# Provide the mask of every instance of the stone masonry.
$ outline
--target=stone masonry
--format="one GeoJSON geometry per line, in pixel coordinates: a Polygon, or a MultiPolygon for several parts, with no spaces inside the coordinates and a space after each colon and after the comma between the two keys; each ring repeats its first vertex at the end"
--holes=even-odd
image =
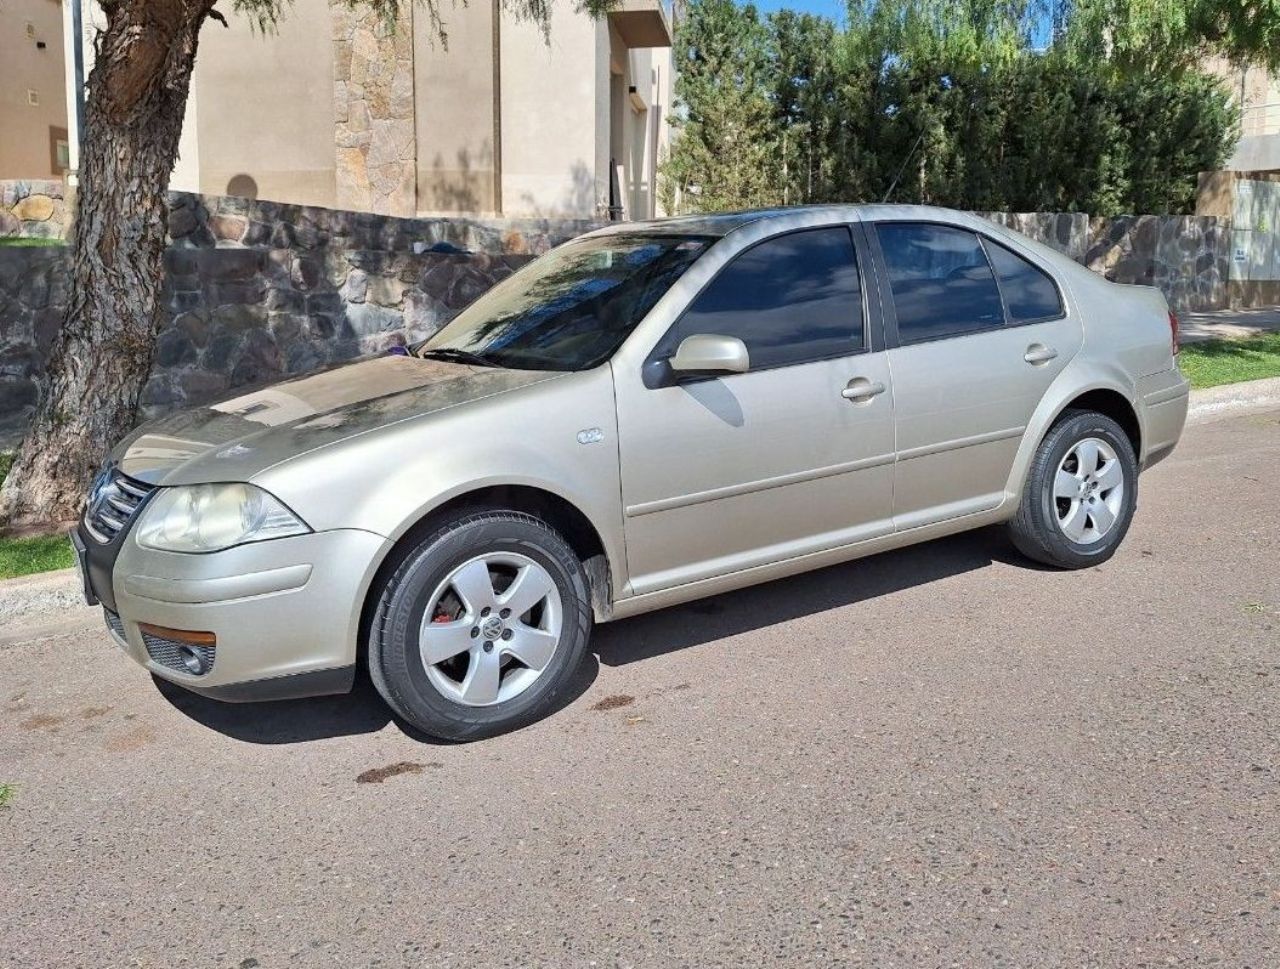
{"type": "Polygon", "coordinates": [[[406,217],[416,215],[416,151],[413,52],[413,4],[401,4],[395,24],[388,23],[380,13],[368,8],[354,8],[343,0],[332,0],[331,5],[334,54],[335,147],[337,203],[342,208],[406,217]]]}
{"type": "MultiPolygon", "coordinates": [[[[165,255],[164,316],[151,375],[141,401],[147,417],[225,397],[240,389],[426,338],[457,311],[535,255],[592,227],[591,223],[528,220],[488,223],[454,219],[405,219],[233,198],[212,198],[174,192],[171,196],[170,245],[165,255]]],[[[0,246],[0,448],[15,445],[30,419],[52,342],[66,307],[70,252],[63,246],[19,248],[0,246]]]]}
{"type": "Polygon", "coordinates": [[[68,205],[64,183],[59,180],[0,180],[0,239],[14,237],[53,239],[65,239],[69,230],[68,205]]]}
{"type": "MultiPolygon", "coordinates": [[[[452,314],[534,256],[595,226],[586,221],[411,219],[242,199],[172,193],[163,293],[165,313],[152,374],[142,394],[146,417],[214,400],[248,387],[429,337],[452,314]]],[[[1225,307],[1230,220],[1205,217],[1131,217],[1103,220],[1076,214],[989,214],[988,217],[1064,252],[1114,280],[1160,286],[1175,309],[1193,311],[1225,307]]],[[[69,256],[65,246],[10,247],[0,244],[0,448],[14,444],[30,419],[50,349],[66,306],[69,256]]],[[[0,182],[0,226],[15,235],[65,235],[67,219],[60,183],[0,182]]]]}

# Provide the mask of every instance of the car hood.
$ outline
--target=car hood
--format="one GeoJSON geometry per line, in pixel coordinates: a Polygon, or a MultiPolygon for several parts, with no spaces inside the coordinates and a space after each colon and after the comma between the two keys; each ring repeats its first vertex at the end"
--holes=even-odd
{"type": "Polygon", "coordinates": [[[477,367],[396,355],[361,361],[257,389],[220,403],[174,413],[138,428],[118,445],[111,456],[124,474],[150,484],[186,484],[247,479],[259,471],[292,457],[406,419],[418,417],[562,376],[556,372],[477,367]]]}

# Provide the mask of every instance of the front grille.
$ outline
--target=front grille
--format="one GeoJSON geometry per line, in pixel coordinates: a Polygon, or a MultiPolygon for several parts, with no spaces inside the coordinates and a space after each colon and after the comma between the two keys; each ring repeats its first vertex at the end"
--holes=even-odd
{"type": "Polygon", "coordinates": [[[171,640],[148,632],[143,628],[142,638],[150,658],[159,665],[181,672],[196,675],[205,675],[212,670],[215,657],[215,648],[211,646],[198,645],[171,640]],[[198,670],[192,668],[193,658],[199,665],[198,670]]]}
{"type": "Polygon", "coordinates": [[[104,607],[104,613],[106,624],[112,633],[122,642],[127,642],[123,621],[118,615],[104,607]]]}
{"type": "Polygon", "coordinates": [[[114,468],[107,468],[95,479],[84,518],[87,531],[99,544],[106,544],[112,541],[126,528],[148,496],[154,491],[154,487],[126,476],[114,468]]]}

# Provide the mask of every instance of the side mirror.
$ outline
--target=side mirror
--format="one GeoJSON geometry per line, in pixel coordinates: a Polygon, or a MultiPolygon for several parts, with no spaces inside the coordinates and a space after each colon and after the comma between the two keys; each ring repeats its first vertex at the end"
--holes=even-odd
{"type": "Polygon", "coordinates": [[[687,337],[680,343],[675,354],[669,360],[670,369],[678,374],[744,373],[748,371],[750,366],[748,351],[742,340],[735,337],[709,334],[696,334],[687,337]]]}

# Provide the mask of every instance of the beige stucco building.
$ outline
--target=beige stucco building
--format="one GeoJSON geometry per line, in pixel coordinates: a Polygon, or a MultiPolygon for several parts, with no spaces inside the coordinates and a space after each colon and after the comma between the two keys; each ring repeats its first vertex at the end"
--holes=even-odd
{"type": "Polygon", "coordinates": [[[1240,172],[1280,171],[1280,78],[1264,69],[1255,67],[1240,67],[1222,59],[1209,62],[1210,70],[1222,76],[1241,108],[1241,138],[1232,156],[1226,164],[1226,170],[1240,172]]]}
{"type": "Polygon", "coordinates": [[[62,15],[59,0],[1,0],[0,5],[0,179],[34,179],[58,177],[65,173],[69,161],[68,155],[62,15]]]}
{"type": "MultiPolygon", "coordinates": [[[[461,214],[550,217],[633,218],[657,215],[654,173],[668,136],[667,115],[672,85],[669,23],[659,0],[625,0],[599,21],[575,11],[573,0],[554,0],[549,29],[514,17],[493,0],[437,5],[442,23],[434,24],[425,5],[405,4],[400,23],[391,31],[375,16],[329,0],[293,0],[277,32],[264,36],[226,6],[229,28],[210,22],[203,30],[173,188],[402,215],[461,214]]],[[[102,13],[89,10],[87,31],[102,13]]]]}

